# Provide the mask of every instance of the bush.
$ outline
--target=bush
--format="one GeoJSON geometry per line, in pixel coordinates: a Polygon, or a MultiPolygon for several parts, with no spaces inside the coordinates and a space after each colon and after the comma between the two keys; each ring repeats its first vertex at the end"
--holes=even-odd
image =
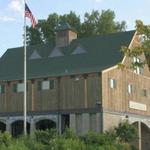
{"type": "Polygon", "coordinates": [[[60,137],[57,138],[52,140],[51,139],[49,146],[49,150],[86,150],[86,146],[83,141],[82,141],[79,139],[67,139],[60,137]]]}
{"type": "Polygon", "coordinates": [[[2,133],[1,131],[0,134],[0,145],[3,145],[7,147],[8,146],[11,144],[12,139],[11,135],[7,132],[2,133]]]}
{"type": "Polygon", "coordinates": [[[58,132],[57,134],[56,130],[52,129],[53,130],[45,130],[47,131],[41,130],[37,130],[35,133],[35,137],[36,141],[41,143],[45,145],[49,144],[50,139],[51,140],[57,136],[58,136],[58,132]]]}
{"type": "Polygon", "coordinates": [[[72,130],[68,129],[66,129],[66,131],[63,135],[59,135],[56,131],[57,130],[37,131],[35,132],[35,136],[33,137],[27,136],[23,136],[17,139],[12,139],[9,133],[0,133],[0,150],[136,150],[128,144],[129,139],[132,140],[135,136],[135,131],[133,127],[126,123],[124,123],[119,125],[119,127],[115,129],[115,132],[99,133],[90,132],[88,133],[84,136],[78,137],[72,130]],[[128,140],[127,137],[129,138],[128,140]]]}
{"type": "Polygon", "coordinates": [[[82,137],[82,138],[85,142],[87,144],[105,145],[113,144],[115,141],[115,140],[114,136],[110,136],[109,134],[105,133],[99,133],[89,132],[88,134],[82,137]]]}
{"type": "Polygon", "coordinates": [[[74,131],[68,128],[67,127],[65,131],[62,136],[62,137],[68,139],[76,139],[77,137],[77,136],[74,131]]]}
{"type": "Polygon", "coordinates": [[[116,134],[121,142],[130,142],[136,139],[138,135],[137,132],[137,128],[133,125],[129,124],[126,120],[126,122],[120,123],[118,127],[115,129],[116,133],[116,134]]]}

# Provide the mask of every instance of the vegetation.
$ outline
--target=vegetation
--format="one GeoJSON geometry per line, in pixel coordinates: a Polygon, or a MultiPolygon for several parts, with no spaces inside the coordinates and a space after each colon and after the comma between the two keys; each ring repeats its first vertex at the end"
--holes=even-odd
{"type": "Polygon", "coordinates": [[[38,23],[37,27],[34,29],[31,27],[27,27],[27,44],[29,45],[40,44],[50,42],[55,42],[55,30],[58,25],[65,22],[69,23],[77,32],[78,33],[78,37],[84,37],[88,36],[104,34],[108,33],[112,33],[116,32],[125,31],[126,27],[126,23],[125,21],[119,22],[115,21],[115,15],[114,11],[107,9],[109,10],[102,10],[100,13],[98,10],[94,10],[90,13],[87,13],[87,11],[84,15],[84,20],[85,21],[81,22],[81,18],[76,13],[72,11],[68,14],[63,15],[59,15],[56,13],[54,13],[50,14],[46,20],[39,20],[38,23]]]}
{"type": "MultiPolygon", "coordinates": [[[[144,67],[145,64],[148,64],[150,68],[150,25],[144,25],[142,21],[141,20],[137,20],[136,23],[136,31],[139,36],[140,36],[139,43],[140,44],[135,44],[137,45],[131,48],[127,47],[122,47],[122,51],[124,54],[124,55],[132,58],[135,57],[137,58],[143,54],[145,54],[146,58],[146,60],[140,61],[138,61],[134,63],[132,63],[131,68],[142,67],[144,67]]],[[[119,65],[121,65],[120,63],[119,65]]],[[[126,67],[125,65],[124,67],[126,67]]]]}
{"type": "Polygon", "coordinates": [[[136,138],[137,137],[137,133],[135,127],[126,122],[121,124],[120,124],[118,128],[117,127],[114,131],[107,133],[96,133],[90,132],[83,136],[78,137],[74,132],[69,129],[67,129],[65,133],[61,135],[60,135],[54,130],[40,131],[36,131],[34,137],[28,137],[30,136],[25,137],[21,137],[17,139],[12,139],[12,137],[7,133],[0,133],[0,149],[5,150],[121,150],[135,150],[135,148],[129,144],[127,139],[130,139],[130,142],[136,138]],[[126,135],[124,139],[124,136],[121,135],[126,135]]]}

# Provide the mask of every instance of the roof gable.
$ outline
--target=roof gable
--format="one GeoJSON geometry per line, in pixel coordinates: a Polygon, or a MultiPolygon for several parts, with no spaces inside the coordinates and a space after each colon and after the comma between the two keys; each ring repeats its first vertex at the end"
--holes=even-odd
{"type": "Polygon", "coordinates": [[[72,55],[79,54],[87,53],[87,52],[82,46],[78,45],[72,53],[72,55]]]}
{"type": "Polygon", "coordinates": [[[49,57],[54,58],[52,57],[57,57],[64,56],[64,54],[62,53],[60,48],[56,47],[55,47],[50,54],[49,57]]]}
{"type": "Polygon", "coordinates": [[[38,53],[37,50],[34,50],[30,57],[29,56],[29,60],[40,59],[41,59],[41,57],[38,53]]]}

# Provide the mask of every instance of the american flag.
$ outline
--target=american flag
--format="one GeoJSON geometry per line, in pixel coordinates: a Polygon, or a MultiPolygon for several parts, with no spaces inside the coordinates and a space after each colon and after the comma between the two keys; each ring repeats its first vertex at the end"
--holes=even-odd
{"type": "Polygon", "coordinates": [[[25,4],[25,17],[26,17],[30,18],[32,25],[33,28],[35,28],[36,24],[37,24],[35,19],[32,13],[26,3],[25,4]]]}

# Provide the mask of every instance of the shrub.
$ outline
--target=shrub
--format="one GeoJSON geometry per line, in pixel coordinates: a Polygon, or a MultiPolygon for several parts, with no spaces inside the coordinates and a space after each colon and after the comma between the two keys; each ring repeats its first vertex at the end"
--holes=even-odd
{"type": "Polygon", "coordinates": [[[68,128],[67,127],[65,131],[62,136],[62,137],[68,139],[76,139],[77,137],[77,136],[74,131],[68,128]]]}
{"type": "Polygon", "coordinates": [[[94,144],[99,145],[107,145],[111,144],[115,142],[115,140],[114,136],[110,136],[109,134],[105,133],[99,133],[89,132],[88,134],[82,137],[82,138],[85,142],[87,144],[92,144],[96,145],[94,144]]]}
{"type": "Polygon", "coordinates": [[[35,137],[36,141],[41,143],[45,145],[49,144],[49,141],[56,137],[57,136],[59,135],[57,134],[56,130],[52,129],[53,130],[45,130],[47,131],[41,130],[37,130],[35,133],[35,137]]]}
{"type": "Polygon", "coordinates": [[[8,132],[3,132],[5,133],[0,132],[0,145],[3,145],[7,147],[8,146],[11,144],[12,137],[11,136],[8,132]]]}
{"type": "Polygon", "coordinates": [[[67,139],[60,137],[57,138],[50,141],[49,150],[87,150],[85,149],[86,147],[85,145],[84,142],[79,139],[67,139]]]}
{"type": "Polygon", "coordinates": [[[136,139],[138,135],[137,132],[137,128],[133,125],[129,124],[126,120],[126,122],[120,123],[118,127],[116,129],[115,127],[116,134],[121,142],[130,142],[136,139]]]}

